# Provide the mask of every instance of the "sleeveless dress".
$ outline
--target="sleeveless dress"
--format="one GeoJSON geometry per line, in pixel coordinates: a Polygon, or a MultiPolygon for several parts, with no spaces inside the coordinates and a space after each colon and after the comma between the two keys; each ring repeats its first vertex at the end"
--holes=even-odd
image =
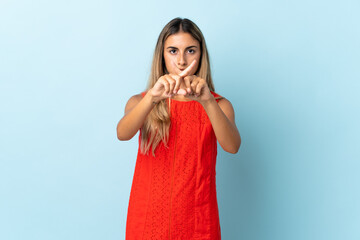
{"type": "MultiPolygon", "coordinates": [[[[168,107],[170,103],[170,119],[169,140],[166,148],[161,140],[154,152],[155,158],[150,150],[150,154],[145,155],[140,152],[141,128],[139,136],[139,146],[129,200],[126,225],[126,240],[221,240],[221,235],[216,188],[216,172],[217,140],[210,121],[202,105],[196,101],[179,101],[168,98],[168,107]]],[[[217,102],[223,97],[210,90],[217,102]]],[[[147,91],[141,93],[144,98],[147,91]]]]}

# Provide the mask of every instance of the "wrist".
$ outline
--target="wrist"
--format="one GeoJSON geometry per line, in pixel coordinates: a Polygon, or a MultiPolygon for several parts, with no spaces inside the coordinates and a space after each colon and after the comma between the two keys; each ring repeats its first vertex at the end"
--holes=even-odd
{"type": "Polygon", "coordinates": [[[215,103],[216,103],[216,101],[214,97],[215,96],[211,96],[209,99],[205,100],[204,100],[200,102],[204,108],[206,108],[211,105],[215,103]]]}
{"type": "Polygon", "coordinates": [[[147,97],[152,104],[155,105],[160,102],[161,99],[157,98],[159,97],[154,97],[152,94],[151,89],[149,89],[146,94],[147,97]]]}

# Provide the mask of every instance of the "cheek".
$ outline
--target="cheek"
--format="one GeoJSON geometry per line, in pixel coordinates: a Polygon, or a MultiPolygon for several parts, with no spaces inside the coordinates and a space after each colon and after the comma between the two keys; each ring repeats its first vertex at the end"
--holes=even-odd
{"type": "Polygon", "coordinates": [[[199,62],[201,55],[199,53],[196,57],[197,61],[198,62],[199,62]]]}
{"type": "Polygon", "coordinates": [[[168,62],[168,66],[171,68],[177,68],[176,59],[174,58],[170,58],[168,62]]]}
{"type": "Polygon", "coordinates": [[[168,67],[176,66],[175,62],[175,58],[170,56],[165,55],[164,57],[165,61],[165,65],[168,67]]]}
{"type": "Polygon", "coordinates": [[[165,59],[165,66],[168,72],[170,68],[169,59],[165,58],[164,61],[165,59]]]}
{"type": "Polygon", "coordinates": [[[198,64],[195,68],[194,75],[197,71],[198,73],[199,67],[199,66],[198,64]]]}

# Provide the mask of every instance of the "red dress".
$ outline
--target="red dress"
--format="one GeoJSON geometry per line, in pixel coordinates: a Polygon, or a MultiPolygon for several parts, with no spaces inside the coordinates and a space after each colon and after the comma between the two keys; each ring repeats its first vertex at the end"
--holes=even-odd
{"type": "MultiPolygon", "coordinates": [[[[170,130],[167,149],[161,141],[155,150],[155,158],[152,154],[151,149],[148,155],[141,154],[140,150],[141,128],[139,136],[139,146],[129,200],[126,227],[126,240],[220,240],[221,236],[216,189],[216,172],[217,140],[210,121],[202,105],[196,101],[180,101],[169,99],[170,105],[170,130]]],[[[223,97],[211,91],[217,102],[223,97]]],[[[143,97],[147,92],[141,92],[143,97]]]]}

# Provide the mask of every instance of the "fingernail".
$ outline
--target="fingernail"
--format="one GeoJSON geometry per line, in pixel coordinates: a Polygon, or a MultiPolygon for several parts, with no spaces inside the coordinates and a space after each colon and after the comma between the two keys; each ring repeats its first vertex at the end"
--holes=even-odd
{"type": "Polygon", "coordinates": [[[176,93],[178,91],[174,90],[173,93],[176,93]]]}
{"type": "Polygon", "coordinates": [[[188,87],[187,90],[190,94],[191,90],[190,87],[189,89],[188,87]]]}

